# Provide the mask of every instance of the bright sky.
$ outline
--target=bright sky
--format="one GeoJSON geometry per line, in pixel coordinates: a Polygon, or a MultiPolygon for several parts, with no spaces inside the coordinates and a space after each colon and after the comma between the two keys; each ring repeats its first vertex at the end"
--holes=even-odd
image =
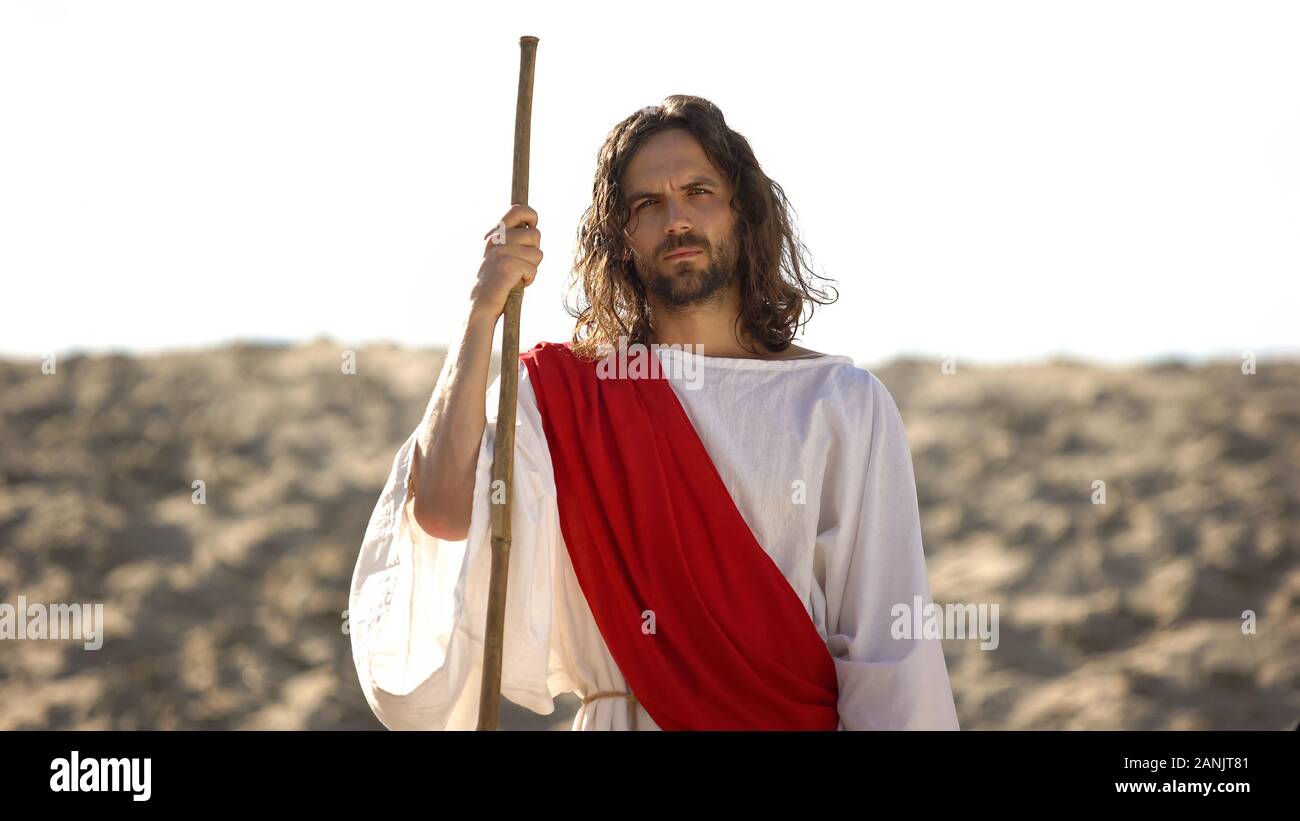
{"type": "Polygon", "coordinates": [[[539,212],[545,261],[524,302],[523,344],[567,338],[573,323],[560,305],[579,217],[589,202],[596,151],[616,121],[675,92],[715,101],[793,201],[818,271],[838,280],[841,300],[816,314],[800,344],[874,363],[899,354],[954,355],[960,361],[1030,360],[1057,353],[1110,361],[1300,349],[1300,3],[1252,2],[635,3],[119,2],[0,1],[0,354],[32,356],[75,350],[149,351],[249,338],[445,344],[463,314],[487,233],[507,208],[520,34],[538,35],[530,202],[539,212]]]}

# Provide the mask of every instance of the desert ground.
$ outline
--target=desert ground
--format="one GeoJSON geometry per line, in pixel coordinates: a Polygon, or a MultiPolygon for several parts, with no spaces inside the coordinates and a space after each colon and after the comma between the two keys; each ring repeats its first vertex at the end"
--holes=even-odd
{"type": "MultiPolygon", "coordinates": [[[[0,360],[0,602],[103,602],[107,616],[104,645],[89,652],[77,641],[0,640],[0,729],[380,729],[359,689],[342,621],[357,550],[397,449],[420,419],[441,366],[441,351],[371,344],[353,349],[356,373],[344,373],[345,345],[323,338],[306,345],[238,344],[144,356],[98,354],[57,359],[54,373],[43,373],[41,359],[0,360]],[[205,504],[194,504],[194,481],[203,481],[205,504]]],[[[1124,368],[1064,360],[1021,366],[965,365],[948,374],[937,360],[901,359],[870,367],[899,403],[913,457],[934,601],[998,603],[1000,639],[996,650],[981,650],[977,638],[943,642],[962,729],[1282,729],[1300,720],[1300,361],[1261,360],[1249,375],[1237,359],[1190,365],[1176,361],[1124,368]]],[[[504,704],[503,727],[567,729],[577,700],[564,695],[548,717],[504,704]]]]}

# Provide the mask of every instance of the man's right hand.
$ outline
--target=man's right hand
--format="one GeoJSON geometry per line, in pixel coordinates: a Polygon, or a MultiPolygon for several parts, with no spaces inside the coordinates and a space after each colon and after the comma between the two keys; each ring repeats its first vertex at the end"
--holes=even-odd
{"type": "Polygon", "coordinates": [[[477,459],[486,424],[486,398],[496,320],[502,315],[510,290],[522,283],[525,287],[535,279],[542,256],[536,211],[525,205],[515,203],[494,228],[486,234],[484,259],[471,294],[470,312],[458,339],[451,344],[422,422],[409,477],[411,512],[418,526],[435,538],[454,541],[467,538],[473,508],[477,459]]]}
{"type": "Polygon", "coordinates": [[[472,313],[494,321],[502,314],[510,291],[521,283],[526,287],[536,278],[538,266],[544,256],[540,248],[540,233],[537,227],[538,214],[527,205],[513,204],[495,227],[486,234],[484,258],[471,294],[472,313]]]}

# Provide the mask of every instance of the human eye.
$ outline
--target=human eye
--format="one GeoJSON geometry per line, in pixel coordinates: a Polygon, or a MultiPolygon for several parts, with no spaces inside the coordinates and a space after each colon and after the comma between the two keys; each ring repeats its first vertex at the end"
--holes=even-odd
{"type": "Polygon", "coordinates": [[[641,208],[650,203],[654,200],[648,199],[644,199],[637,205],[635,210],[641,210],[641,208]]]}

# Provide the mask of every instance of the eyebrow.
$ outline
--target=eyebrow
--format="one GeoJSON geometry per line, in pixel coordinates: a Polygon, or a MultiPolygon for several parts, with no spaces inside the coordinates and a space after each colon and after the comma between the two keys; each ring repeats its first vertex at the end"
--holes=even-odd
{"type": "MultiPolygon", "coordinates": [[[[720,185],[716,180],[706,175],[698,175],[681,186],[682,189],[688,189],[702,184],[717,187],[720,185]]],[[[658,196],[657,192],[643,192],[630,193],[626,201],[629,206],[642,199],[658,196]]]]}

